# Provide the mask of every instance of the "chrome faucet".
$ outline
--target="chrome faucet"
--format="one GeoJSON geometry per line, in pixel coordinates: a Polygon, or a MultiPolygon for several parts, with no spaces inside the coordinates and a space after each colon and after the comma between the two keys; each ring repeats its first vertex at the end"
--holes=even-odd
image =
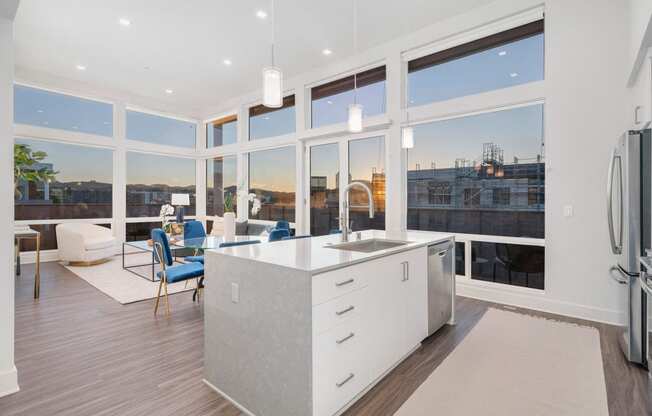
{"type": "Polygon", "coordinates": [[[351,232],[349,228],[349,190],[356,186],[362,187],[367,192],[369,203],[369,218],[374,218],[374,205],[371,188],[362,182],[355,181],[348,184],[343,188],[344,199],[342,205],[342,210],[339,217],[340,229],[342,232],[341,242],[348,242],[348,237],[351,232]]]}

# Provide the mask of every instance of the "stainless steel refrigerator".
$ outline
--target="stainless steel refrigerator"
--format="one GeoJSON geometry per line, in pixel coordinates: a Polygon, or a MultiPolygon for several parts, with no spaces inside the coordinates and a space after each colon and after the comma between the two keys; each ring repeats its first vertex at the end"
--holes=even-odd
{"type": "Polygon", "coordinates": [[[623,296],[627,298],[628,319],[623,331],[621,346],[628,360],[635,363],[646,365],[644,340],[645,328],[646,295],[642,290],[639,278],[641,268],[640,258],[645,255],[645,250],[652,248],[650,243],[652,212],[650,196],[652,189],[652,133],[649,129],[641,131],[630,131],[622,135],[613,151],[609,165],[607,191],[607,209],[610,240],[612,253],[616,255],[615,263],[610,270],[610,276],[623,286],[623,296]]]}

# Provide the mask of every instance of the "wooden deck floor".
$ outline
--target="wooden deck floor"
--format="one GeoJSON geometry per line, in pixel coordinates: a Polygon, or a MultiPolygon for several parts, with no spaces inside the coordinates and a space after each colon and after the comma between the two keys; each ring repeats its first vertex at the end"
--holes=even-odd
{"type": "MultiPolygon", "coordinates": [[[[188,293],[172,296],[172,317],[155,319],[152,314],[152,302],[144,302],[123,306],[103,294],[56,263],[48,263],[43,266],[41,299],[37,303],[32,300],[32,268],[28,265],[16,284],[16,363],[19,373],[20,392],[0,399],[0,416],[30,416],[175,415],[241,415],[238,410],[202,383],[203,323],[201,307],[192,303],[188,293]]],[[[457,311],[458,325],[444,329],[425,341],[422,347],[400,365],[347,412],[347,416],[390,416],[445,358],[473,327],[491,304],[466,298],[458,298],[457,311]]],[[[652,392],[646,372],[626,363],[617,345],[617,329],[609,325],[594,324],[600,332],[610,412],[611,416],[619,416],[652,414],[650,396],[652,392]]],[[[590,324],[586,322],[563,318],[568,321],[590,324]]]]}

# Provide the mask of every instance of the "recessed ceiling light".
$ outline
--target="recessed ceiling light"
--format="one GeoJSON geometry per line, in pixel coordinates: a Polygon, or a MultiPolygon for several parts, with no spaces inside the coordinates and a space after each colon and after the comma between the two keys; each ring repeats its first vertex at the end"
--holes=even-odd
{"type": "Polygon", "coordinates": [[[332,50],[328,49],[323,49],[322,54],[326,56],[328,56],[332,54],[332,50]]]}
{"type": "Polygon", "coordinates": [[[268,15],[264,10],[258,10],[256,13],[256,17],[258,17],[260,19],[266,19],[268,15]]]}
{"type": "Polygon", "coordinates": [[[86,66],[82,65],[78,65],[80,64],[76,65],[76,69],[80,71],[85,71],[87,69],[86,66]]]}
{"type": "Polygon", "coordinates": [[[331,105],[332,103],[333,105],[333,101],[329,100],[328,99],[327,104],[331,105]]]}
{"type": "Polygon", "coordinates": [[[173,90],[171,89],[167,89],[166,88],[165,93],[170,94],[174,93],[173,92],[173,90]]]}
{"type": "Polygon", "coordinates": [[[127,27],[131,25],[131,21],[129,19],[125,18],[120,18],[119,20],[119,24],[125,27],[127,27]]]}
{"type": "Polygon", "coordinates": [[[269,116],[265,116],[264,119],[265,120],[270,120],[270,117],[269,116]]]}
{"type": "Polygon", "coordinates": [[[499,56],[503,56],[507,55],[507,52],[503,50],[502,52],[501,50],[498,54],[499,56]]]}
{"type": "Polygon", "coordinates": [[[223,61],[224,65],[230,66],[231,64],[232,66],[232,61],[229,59],[224,59],[223,61]]]}
{"type": "Polygon", "coordinates": [[[44,125],[48,125],[50,123],[46,121],[43,122],[44,125]]]}
{"type": "Polygon", "coordinates": [[[41,109],[38,109],[37,111],[38,113],[42,113],[45,111],[41,109]]]}
{"type": "Polygon", "coordinates": [[[509,74],[511,78],[519,77],[518,76],[519,74],[515,72],[509,74]]]}
{"type": "Polygon", "coordinates": [[[109,121],[104,121],[104,125],[108,125],[111,124],[109,121]]]}
{"type": "Polygon", "coordinates": [[[78,126],[72,126],[73,129],[76,130],[78,129],[78,126]]]}

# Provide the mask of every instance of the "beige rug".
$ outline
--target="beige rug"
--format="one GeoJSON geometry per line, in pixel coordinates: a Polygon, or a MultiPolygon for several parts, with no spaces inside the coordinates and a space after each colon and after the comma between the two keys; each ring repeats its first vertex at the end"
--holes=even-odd
{"type": "MultiPolygon", "coordinates": [[[[146,280],[122,268],[122,259],[120,255],[111,258],[108,262],[93,266],[83,267],[63,266],[99,290],[122,304],[126,304],[155,298],[157,294],[159,283],[146,280]]],[[[126,265],[145,264],[151,261],[151,254],[145,253],[135,253],[126,256],[126,265]]],[[[186,287],[184,282],[175,283],[168,286],[168,293],[172,294],[186,291],[194,290],[195,283],[192,279],[186,287]]],[[[151,275],[151,266],[138,267],[138,272],[147,276],[151,275]]],[[[160,270],[157,264],[156,271],[160,270]]]]}
{"type": "Polygon", "coordinates": [[[402,406],[394,416],[469,416],[473,415],[510,416],[608,416],[608,409],[599,335],[596,329],[490,308],[481,320],[456,348],[402,406]]]}

